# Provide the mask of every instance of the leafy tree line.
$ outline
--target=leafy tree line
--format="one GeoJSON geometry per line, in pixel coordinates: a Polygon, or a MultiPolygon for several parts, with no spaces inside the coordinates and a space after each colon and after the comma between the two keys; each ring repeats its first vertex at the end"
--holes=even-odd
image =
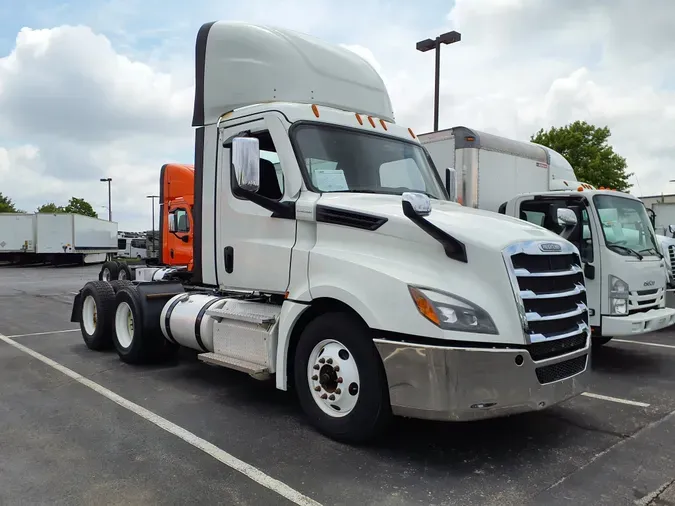
{"type": "MultiPolygon", "coordinates": [[[[40,206],[36,211],[38,213],[70,213],[83,215],[97,218],[98,216],[91,205],[82,198],[72,197],[66,206],[58,206],[52,202],[40,206]]],[[[4,196],[0,191],[0,213],[24,213],[25,211],[18,209],[10,197],[4,196]]]]}
{"type": "Polygon", "coordinates": [[[577,121],[559,128],[553,127],[546,131],[542,129],[530,137],[531,141],[548,147],[556,151],[565,157],[573,167],[577,180],[591,184],[597,188],[602,187],[623,191],[628,190],[631,186],[628,180],[634,173],[626,173],[627,166],[626,159],[615,152],[607,141],[611,135],[610,130],[607,126],[601,127],[591,125],[584,121],[577,121]]]}

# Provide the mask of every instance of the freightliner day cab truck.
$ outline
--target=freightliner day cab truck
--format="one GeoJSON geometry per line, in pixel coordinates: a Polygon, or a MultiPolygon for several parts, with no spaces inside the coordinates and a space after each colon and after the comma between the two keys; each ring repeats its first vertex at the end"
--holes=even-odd
{"type": "Polygon", "coordinates": [[[458,197],[466,207],[488,210],[520,218],[558,233],[573,243],[580,251],[586,283],[590,321],[594,344],[606,344],[612,337],[640,335],[675,324],[675,309],[665,307],[666,273],[665,262],[643,203],[637,198],[622,192],[598,189],[577,180],[572,167],[564,157],[550,148],[527,142],[520,142],[460,126],[446,130],[420,135],[420,141],[427,149],[443,177],[459,188],[458,197]]]}
{"type": "MultiPolygon", "coordinates": [[[[157,271],[156,277],[178,270],[192,270],[193,242],[193,231],[191,226],[194,201],[194,165],[171,163],[161,166],[159,186],[160,190],[159,201],[160,208],[159,219],[159,249],[157,257],[152,259],[154,264],[158,264],[164,267],[161,271],[157,271]]],[[[99,280],[129,280],[135,278],[135,272],[139,266],[133,265],[118,261],[109,261],[103,265],[99,274],[99,280]]],[[[140,240],[147,245],[149,254],[151,245],[157,243],[150,235],[145,239],[140,240]]],[[[150,260],[145,263],[150,264],[150,260]]]]}
{"type": "Polygon", "coordinates": [[[114,346],[122,360],[132,364],[166,357],[180,346],[196,350],[204,362],[239,370],[257,378],[273,377],[278,390],[294,389],[311,423],[328,436],[345,441],[364,441],[381,432],[392,414],[439,420],[475,420],[547,408],[583,391],[589,367],[590,336],[584,283],[578,250],[559,235],[520,220],[461,206],[449,199],[432,161],[411,130],[395,123],[390,99],[380,76],[364,59],[349,51],[291,31],[236,23],[216,22],[202,26],[196,40],[196,90],[193,121],[196,131],[194,175],[194,268],[162,274],[163,280],[143,282],[160,272],[154,268],[138,269],[136,282],[89,281],[75,297],[71,319],[79,323],[85,343],[94,350],[114,346]],[[409,179],[423,181],[423,187],[410,186],[409,179]]]}

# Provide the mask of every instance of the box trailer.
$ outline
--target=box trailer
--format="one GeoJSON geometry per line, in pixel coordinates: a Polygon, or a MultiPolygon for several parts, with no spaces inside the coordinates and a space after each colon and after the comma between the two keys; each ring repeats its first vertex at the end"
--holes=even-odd
{"type": "Polygon", "coordinates": [[[35,252],[35,214],[0,213],[0,261],[18,262],[26,254],[30,254],[35,252]]]}
{"type": "Polygon", "coordinates": [[[55,264],[70,263],[98,263],[103,262],[118,252],[118,223],[76,214],[57,214],[37,213],[36,218],[36,244],[35,253],[44,261],[55,264]]]}

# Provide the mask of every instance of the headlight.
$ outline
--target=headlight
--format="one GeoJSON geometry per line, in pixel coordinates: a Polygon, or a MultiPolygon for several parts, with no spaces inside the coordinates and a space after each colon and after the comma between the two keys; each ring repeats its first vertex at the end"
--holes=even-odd
{"type": "Polygon", "coordinates": [[[609,292],[610,313],[617,315],[624,315],[628,314],[628,308],[629,288],[628,284],[619,278],[611,275],[609,277],[609,292]]]}
{"type": "Polygon", "coordinates": [[[410,286],[409,291],[421,315],[439,327],[445,330],[450,330],[490,334],[498,334],[496,326],[487,312],[476,305],[458,296],[410,286]]]}

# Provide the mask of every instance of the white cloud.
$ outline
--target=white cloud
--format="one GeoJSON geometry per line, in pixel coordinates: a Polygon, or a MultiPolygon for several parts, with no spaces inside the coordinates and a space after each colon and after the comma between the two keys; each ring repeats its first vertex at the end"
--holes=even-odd
{"type": "Polygon", "coordinates": [[[108,193],[98,177],[113,176],[113,212],[125,228],[149,226],[150,206],[144,195],[157,192],[158,169],[165,161],[191,161],[193,136],[190,125],[192,95],[194,38],[200,22],[213,19],[239,19],[301,30],[346,46],[369,61],[382,75],[389,88],[398,121],[420,132],[432,129],[433,53],[417,53],[414,42],[454,28],[462,32],[462,42],[442,47],[441,128],[464,125],[524,140],[541,127],[560,126],[578,119],[611,127],[613,147],[628,160],[629,170],[638,174],[640,186],[634,193],[660,193],[675,164],[675,32],[671,28],[675,5],[671,0],[599,0],[595,2],[531,0],[456,0],[452,9],[436,1],[421,9],[410,3],[380,0],[347,0],[341,3],[265,0],[225,7],[221,2],[159,9],[155,0],[144,3],[133,0],[111,0],[102,7],[90,7],[88,22],[94,29],[81,25],[19,31],[14,50],[0,61],[0,188],[24,208],[32,209],[48,200],[63,202],[74,195],[87,197],[103,216],[108,193]],[[157,16],[143,16],[143,9],[155,9],[157,16]]]}

